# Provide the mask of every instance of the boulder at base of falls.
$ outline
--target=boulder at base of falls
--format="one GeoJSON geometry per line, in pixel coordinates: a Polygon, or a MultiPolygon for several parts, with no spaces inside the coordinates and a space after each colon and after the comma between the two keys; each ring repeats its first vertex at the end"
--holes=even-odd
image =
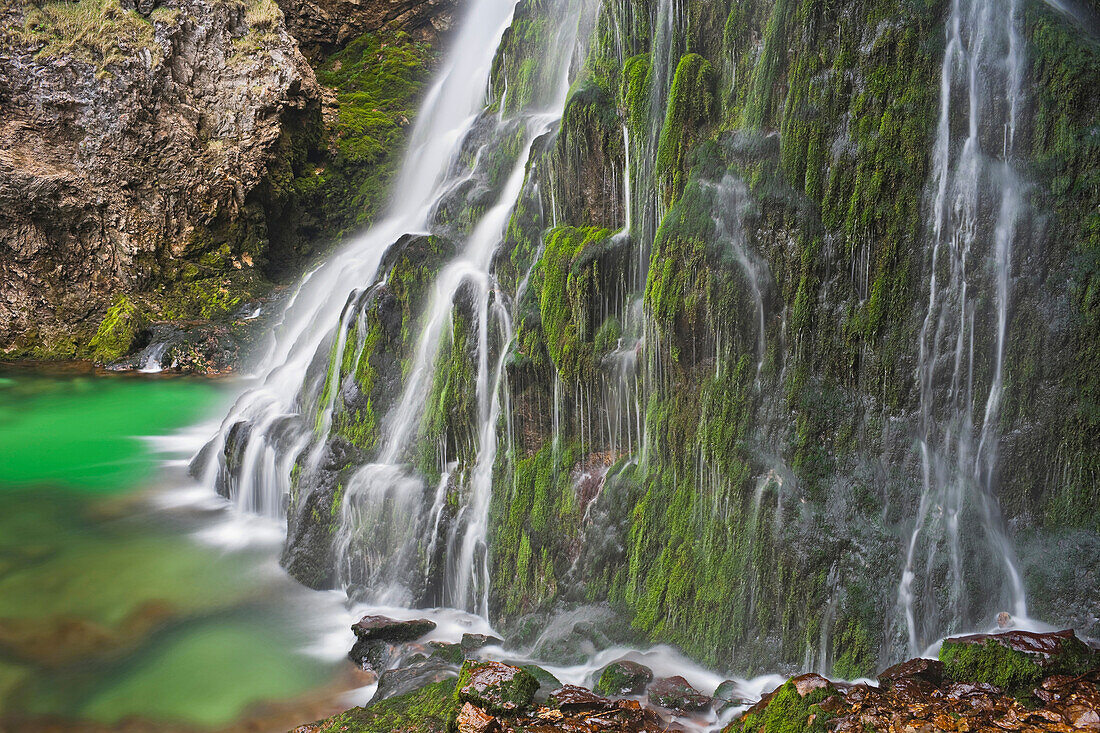
{"type": "Polygon", "coordinates": [[[348,655],[352,662],[361,668],[380,672],[385,669],[394,652],[394,644],[416,640],[434,629],[435,623],[426,619],[407,620],[403,621],[379,615],[369,615],[364,617],[351,627],[357,639],[348,655]]]}
{"type": "Polygon", "coordinates": [[[484,662],[468,661],[463,664],[459,677],[455,698],[462,702],[468,702],[495,714],[505,714],[516,713],[531,705],[535,694],[539,687],[539,682],[529,673],[521,668],[493,661],[484,662]]]}
{"type": "Polygon", "coordinates": [[[497,637],[485,634],[469,633],[462,633],[460,644],[463,650],[467,652],[475,651],[489,645],[499,645],[503,643],[503,640],[497,637]]]}
{"type": "Polygon", "coordinates": [[[721,713],[730,708],[747,704],[742,696],[740,686],[735,680],[724,680],[716,689],[713,696],[714,706],[717,712],[721,713]]]}
{"type": "Polygon", "coordinates": [[[901,680],[918,679],[937,685],[942,681],[944,666],[942,661],[923,658],[915,658],[890,667],[879,674],[878,679],[882,687],[889,687],[901,680]]]}
{"type": "Polygon", "coordinates": [[[402,621],[379,615],[366,615],[350,627],[360,641],[377,641],[400,642],[414,641],[435,629],[436,625],[433,621],[426,619],[406,620],[402,621]]]}
{"type": "Polygon", "coordinates": [[[549,694],[548,705],[552,708],[566,712],[599,711],[613,709],[614,705],[610,699],[579,686],[573,685],[565,685],[549,694]]]}
{"type": "Polygon", "coordinates": [[[1015,630],[996,634],[980,634],[950,638],[943,642],[938,656],[944,665],[944,677],[953,681],[985,683],[997,686],[1016,694],[1028,694],[1042,679],[1051,675],[1079,675],[1100,666],[1100,656],[1070,630],[1048,633],[1037,633],[1015,630]]]}
{"type": "Polygon", "coordinates": [[[1049,731],[1053,732],[1090,731],[1100,733],[1100,665],[1093,652],[1070,632],[1019,636],[1021,632],[954,639],[945,642],[942,660],[913,659],[885,670],[879,677],[883,687],[829,681],[814,673],[793,678],[762,699],[724,729],[722,733],[753,733],[777,730],[862,733],[867,730],[928,731],[1049,731]],[[1070,674],[1050,670],[1073,669],[1070,674]],[[1029,688],[1023,680],[1035,682],[1029,688]],[[993,684],[994,678],[1006,684],[993,684]]]}
{"type": "Polygon", "coordinates": [[[632,661],[623,659],[613,662],[604,668],[595,687],[596,692],[609,696],[639,695],[644,693],[648,685],[653,679],[653,672],[648,667],[632,661]]]}
{"type": "Polygon", "coordinates": [[[681,675],[668,678],[661,678],[652,683],[648,690],[648,699],[653,704],[668,709],[680,712],[698,712],[708,709],[711,704],[711,698],[693,688],[681,675]]]}

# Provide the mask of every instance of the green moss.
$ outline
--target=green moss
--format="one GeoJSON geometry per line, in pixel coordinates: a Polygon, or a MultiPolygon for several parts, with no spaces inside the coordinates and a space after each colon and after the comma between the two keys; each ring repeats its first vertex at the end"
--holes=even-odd
{"type": "Polygon", "coordinates": [[[657,171],[665,180],[671,191],[678,192],[686,179],[686,163],[688,154],[716,112],[714,89],[716,80],[714,69],[708,61],[697,54],[686,54],[679,60],[673,79],[665,116],[659,139],[656,160],[657,171]]]}
{"type": "Polygon", "coordinates": [[[315,724],[317,733],[446,733],[453,728],[459,705],[454,696],[456,682],[452,679],[431,684],[409,693],[384,700],[364,708],[354,708],[343,713],[315,724]]]}
{"type": "Polygon", "coordinates": [[[133,344],[147,323],[146,317],[135,303],[124,295],[118,295],[100,323],[95,335],[87,345],[93,359],[103,364],[119,359],[130,351],[133,344]]]}
{"type": "Polygon", "coordinates": [[[540,263],[540,315],[546,346],[563,380],[571,381],[582,375],[591,373],[595,365],[594,338],[594,308],[599,279],[599,266],[597,260],[602,245],[608,244],[612,233],[609,229],[560,227],[550,231],[546,236],[544,253],[540,263]]]}
{"type": "Polygon", "coordinates": [[[40,5],[27,4],[22,28],[5,28],[0,34],[17,36],[23,43],[39,45],[38,57],[50,58],[68,56],[92,65],[100,75],[108,73],[109,67],[134,55],[137,49],[148,49],[151,53],[154,64],[159,64],[163,52],[155,40],[153,23],[144,18],[133,9],[124,10],[118,0],[78,0],[74,2],[47,2],[40,5]]]}

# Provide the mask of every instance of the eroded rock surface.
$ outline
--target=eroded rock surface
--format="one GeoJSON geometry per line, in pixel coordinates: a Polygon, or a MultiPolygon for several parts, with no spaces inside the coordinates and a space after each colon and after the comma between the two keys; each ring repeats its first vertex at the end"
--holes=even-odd
{"type": "MultiPolygon", "coordinates": [[[[0,352],[71,357],[90,341],[116,294],[149,287],[155,283],[186,283],[176,295],[197,310],[224,310],[257,280],[256,270],[280,254],[264,251],[264,223],[247,217],[250,199],[263,179],[287,128],[308,126],[320,108],[319,86],[273,0],[170,0],[126,9],[115,0],[106,0],[101,15],[80,29],[69,28],[56,4],[7,3],[0,15],[0,352]]],[[[105,362],[120,355],[104,348],[96,357],[105,362]]]]}

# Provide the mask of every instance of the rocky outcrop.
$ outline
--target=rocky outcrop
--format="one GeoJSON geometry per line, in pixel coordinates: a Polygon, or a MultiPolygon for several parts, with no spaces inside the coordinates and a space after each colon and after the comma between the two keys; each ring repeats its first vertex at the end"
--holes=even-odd
{"type": "Polygon", "coordinates": [[[315,76],[288,32],[274,0],[249,0],[245,3],[187,0],[122,5],[116,0],[82,0],[72,4],[12,3],[0,12],[0,275],[0,351],[7,355],[70,356],[81,354],[117,293],[145,291],[158,300],[158,315],[169,318],[226,312],[264,286],[260,269],[279,255],[266,250],[265,222],[250,202],[290,130],[319,124],[320,95],[315,76]]]}
{"type": "Polygon", "coordinates": [[[315,56],[326,54],[365,33],[374,33],[384,30],[403,30],[418,41],[434,44],[451,26],[455,19],[459,0],[279,0],[279,4],[285,14],[288,29],[298,39],[306,53],[315,56]]]}

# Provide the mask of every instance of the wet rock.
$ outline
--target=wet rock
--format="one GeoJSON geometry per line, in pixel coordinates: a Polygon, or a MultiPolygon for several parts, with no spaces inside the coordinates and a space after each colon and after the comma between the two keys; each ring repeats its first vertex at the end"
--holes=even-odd
{"type": "Polygon", "coordinates": [[[502,639],[491,635],[470,633],[464,633],[461,638],[460,643],[462,649],[468,652],[477,650],[489,645],[499,645],[503,643],[502,639]]]}
{"type": "Polygon", "coordinates": [[[361,669],[381,672],[387,668],[396,651],[395,646],[383,641],[369,641],[357,640],[348,654],[350,660],[361,669]]]}
{"type": "Polygon", "coordinates": [[[990,684],[1008,690],[1014,694],[1026,694],[1045,677],[1055,674],[1079,675],[1097,666],[1100,661],[1089,647],[1070,630],[1048,633],[1037,633],[1015,630],[996,634],[981,634],[950,638],[943,642],[939,656],[944,665],[944,677],[952,681],[990,684]]]}
{"type": "Polygon", "coordinates": [[[891,683],[904,678],[917,678],[922,679],[934,685],[939,685],[942,680],[944,665],[942,661],[922,658],[915,658],[889,667],[878,675],[879,682],[885,687],[889,687],[891,683]]]}
{"type": "Polygon", "coordinates": [[[465,659],[465,649],[459,644],[433,641],[428,643],[431,658],[437,658],[449,663],[456,665],[460,665],[465,659]]]}
{"type": "Polygon", "coordinates": [[[530,674],[538,681],[539,687],[534,696],[535,701],[541,704],[546,702],[551,692],[556,689],[562,686],[561,681],[548,671],[536,665],[517,665],[522,669],[530,674]]]}
{"type": "Polygon", "coordinates": [[[393,669],[388,669],[381,673],[376,691],[371,700],[372,704],[388,699],[404,695],[432,684],[456,677],[457,673],[454,667],[439,659],[428,659],[393,669]]]}
{"type": "Polygon", "coordinates": [[[740,687],[737,682],[730,680],[726,680],[719,684],[713,695],[714,703],[715,707],[718,712],[722,712],[730,708],[747,704],[740,694],[740,687]]]}
{"type": "Polygon", "coordinates": [[[357,638],[362,641],[377,641],[400,642],[413,641],[423,636],[436,628],[436,623],[427,619],[419,619],[402,621],[379,615],[368,615],[363,617],[351,627],[357,638]]]}
{"type": "Polygon", "coordinates": [[[646,687],[653,679],[653,672],[648,667],[629,660],[618,660],[604,668],[595,687],[596,692],[606,695],[639,695],[645,692],[646,687]]]}
{"type": "Polygon", "coordinates": [[[508,714],[517,712],[531,705],[535,693],[539,687],[538,681],[528,672],[520,668],[498,662],[482,662],[468,661],[463,664],[459,677],[456,694],[458,700],[471,703],[490,712],[498,714],[508,714]]]}
{"type": "Polygon", "coordinates": [[[573,685],[566,685],[550,693],[548,700],[548,706],[567,712],[575,712],[585,710],[611,710],[614,706],[612,701],[585,688],[573,685]]]}
{"type": "Polygon", "coordinates": [[[492,733],[499,729],[499,722],[491,715],[485,712],[468,702],[463,704],[459,712],[456,723],[459,733],[492,733]]]}
{"type": "Polygon", "coordinates": [[[372,703],[365,707],[354,708],[329,718],[295,729],[295,733],[390,733],[394,731],[404,731],[410,733],[448,733],[452,731],[460,706],[454,697],[455,681],[450,679],[430,684],[408,693],[372,703]]]}
{"type": "Polygon", "coordinates": [[[832,683],[827,679],[815,673],[808,673],[794,677],[790,680],[800,697],[805,697],[815,690],[820,689],[825,689],[833,687],[832,683]]]}
{"type": "Polygon", "coordinates": [[[685,712],[696,712],[705,710],[711,706],[711,699],[694,688],[680,675],[668,678],[661,678],[652,683],[648,690],[648,699],[653,704],[667,709],[685,712]]]}

